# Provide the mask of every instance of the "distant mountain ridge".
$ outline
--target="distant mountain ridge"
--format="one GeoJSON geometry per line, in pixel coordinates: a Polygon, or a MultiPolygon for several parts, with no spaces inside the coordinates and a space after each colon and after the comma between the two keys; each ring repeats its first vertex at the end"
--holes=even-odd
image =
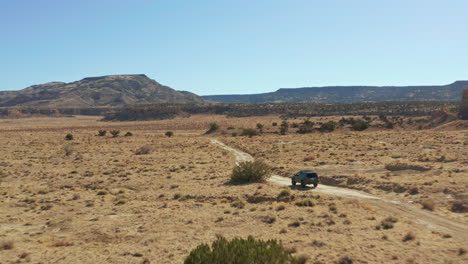
{"type": "Polygon", "coordinates": [[[212,95],[202,96],[203,98],[214,101],[224,103],[312,103],[316,102],[327,103],[343,103],[366,102],[401,101],[460,101],[462,97],[463,89],[468,89],[468,81],[457,81],[451,84],[439,86],[340,86],[318,87],[288,88],[282,88],[274,92],[257,94],[221,95],[212,95]]]}
{"type": "Polygon", "coordinates": [[[167,86],[162,85],[143,74],[137,74],[133,75],[111,75],[96,77],[90,77],[77,81],[69,83],[59,82],[52,82],[38,85],[34,85],[18,91],[0,91],[0,107],[16,107],[20,106],[27,107],[73,108],[106,107],[121,107],[133,105],[167,103],[174,104],[189,104],[207,103],[209,101],[199,96],[189,92],[183,91],[177,91],[167,86]]]}

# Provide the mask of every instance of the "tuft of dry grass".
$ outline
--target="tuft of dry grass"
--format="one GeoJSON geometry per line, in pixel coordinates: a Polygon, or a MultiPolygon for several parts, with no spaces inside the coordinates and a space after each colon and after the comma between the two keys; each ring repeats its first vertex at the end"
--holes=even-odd
{"type": "Polygon", "coordinates": [[[8,241],[1,241],[0,244],[0,250],[9,250],[14,248],[14,242],[10,240],[6,240],[8,241]]]}
{"type": "Polygon", "coordinates": [[[435,203],[434,200],[430,199],[427,199],[421,202],[422,208],[427,210],[434,211],[435,207],[435,203]]]}
{"type": "Polygon", "coordinates": [[[411,241],[415,239],[416,237],[414,233],[412,232],[408,232],[402,239],[403,242],[411,241]]]}
{"type": "Polygon", "coordinates": [[[152,153],[154,151],[154,147],[150,145],[144,145],[142,146],[135,151],[135,154],[138,155],[144,155],[152,153]]]}

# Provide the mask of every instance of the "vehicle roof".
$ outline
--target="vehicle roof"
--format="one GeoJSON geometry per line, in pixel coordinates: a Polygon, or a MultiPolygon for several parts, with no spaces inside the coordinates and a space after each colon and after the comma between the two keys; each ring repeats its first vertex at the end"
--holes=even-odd
{"type": "Polygon", "coordinates": [[[300,173],[317,173],[315,171],[309,170],[301,170],[300,173]]]}

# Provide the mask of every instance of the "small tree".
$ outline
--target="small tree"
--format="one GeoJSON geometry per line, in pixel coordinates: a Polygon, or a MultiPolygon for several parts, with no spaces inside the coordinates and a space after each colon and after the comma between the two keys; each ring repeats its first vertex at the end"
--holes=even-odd
{"type": "Polygon", "coordinates": [[[73,135],[69,133],[70,134],[66,134],[65,139],[66,140],[73,140],[74,139],[73,135]]]}
{"type": "Polygon", "coordinates": [[[171,131],[167,131],[165,134],[165,136],[169,137],[169,138],[173,136],[175,134],[171,131]]]}
{"type": "Polygon", "coordinates": [[[356,131],[362,131],[368,128],[369,126],[367,122],[361,119],[359,119],[355,121],[352,125],[352,129],[356,131]]]}
{"type": "Polygon", "coordinates": [[[120,133],[120,131],[118,130],[112,130],[110,131],[111,135],[115,138],[116,136],[117,138],[120,133]]]}
{"type": "Polygon", "coordinates": [[[99,130],[98,132],[98,136],[105,136],[107,132],[106,130],[99,130]]]}
{"type": "Polygon", "coordinates": [[[218,130],[219,129],[219,125],[216,123],[210,123],[210,127],[206,132],[206,134],[210,134],[218,130]]]}
{"type": "Polygon", "coordinates": [[[260,160],[253,161],[248,161],[239,163],[233,170],[231,177],[231,182],[238,183],[246,183],[261,182],[265,182],[267,178],[269,178],[271,174],[271,168],[264,161],[260,160]]]}

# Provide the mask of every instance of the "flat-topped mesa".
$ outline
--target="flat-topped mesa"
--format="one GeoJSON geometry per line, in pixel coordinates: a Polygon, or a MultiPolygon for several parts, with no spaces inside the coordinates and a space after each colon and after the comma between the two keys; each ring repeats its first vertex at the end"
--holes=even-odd
{"type": "Polygon", "coordinates": [[[132,79],[145,78],[149,80],[152,80],[144,74],[125,74],[121,75],[108,75],[92,77],[87,77],[77,82],[87,81],[91,81],[110,80],[127,80],[132,79]]]}

